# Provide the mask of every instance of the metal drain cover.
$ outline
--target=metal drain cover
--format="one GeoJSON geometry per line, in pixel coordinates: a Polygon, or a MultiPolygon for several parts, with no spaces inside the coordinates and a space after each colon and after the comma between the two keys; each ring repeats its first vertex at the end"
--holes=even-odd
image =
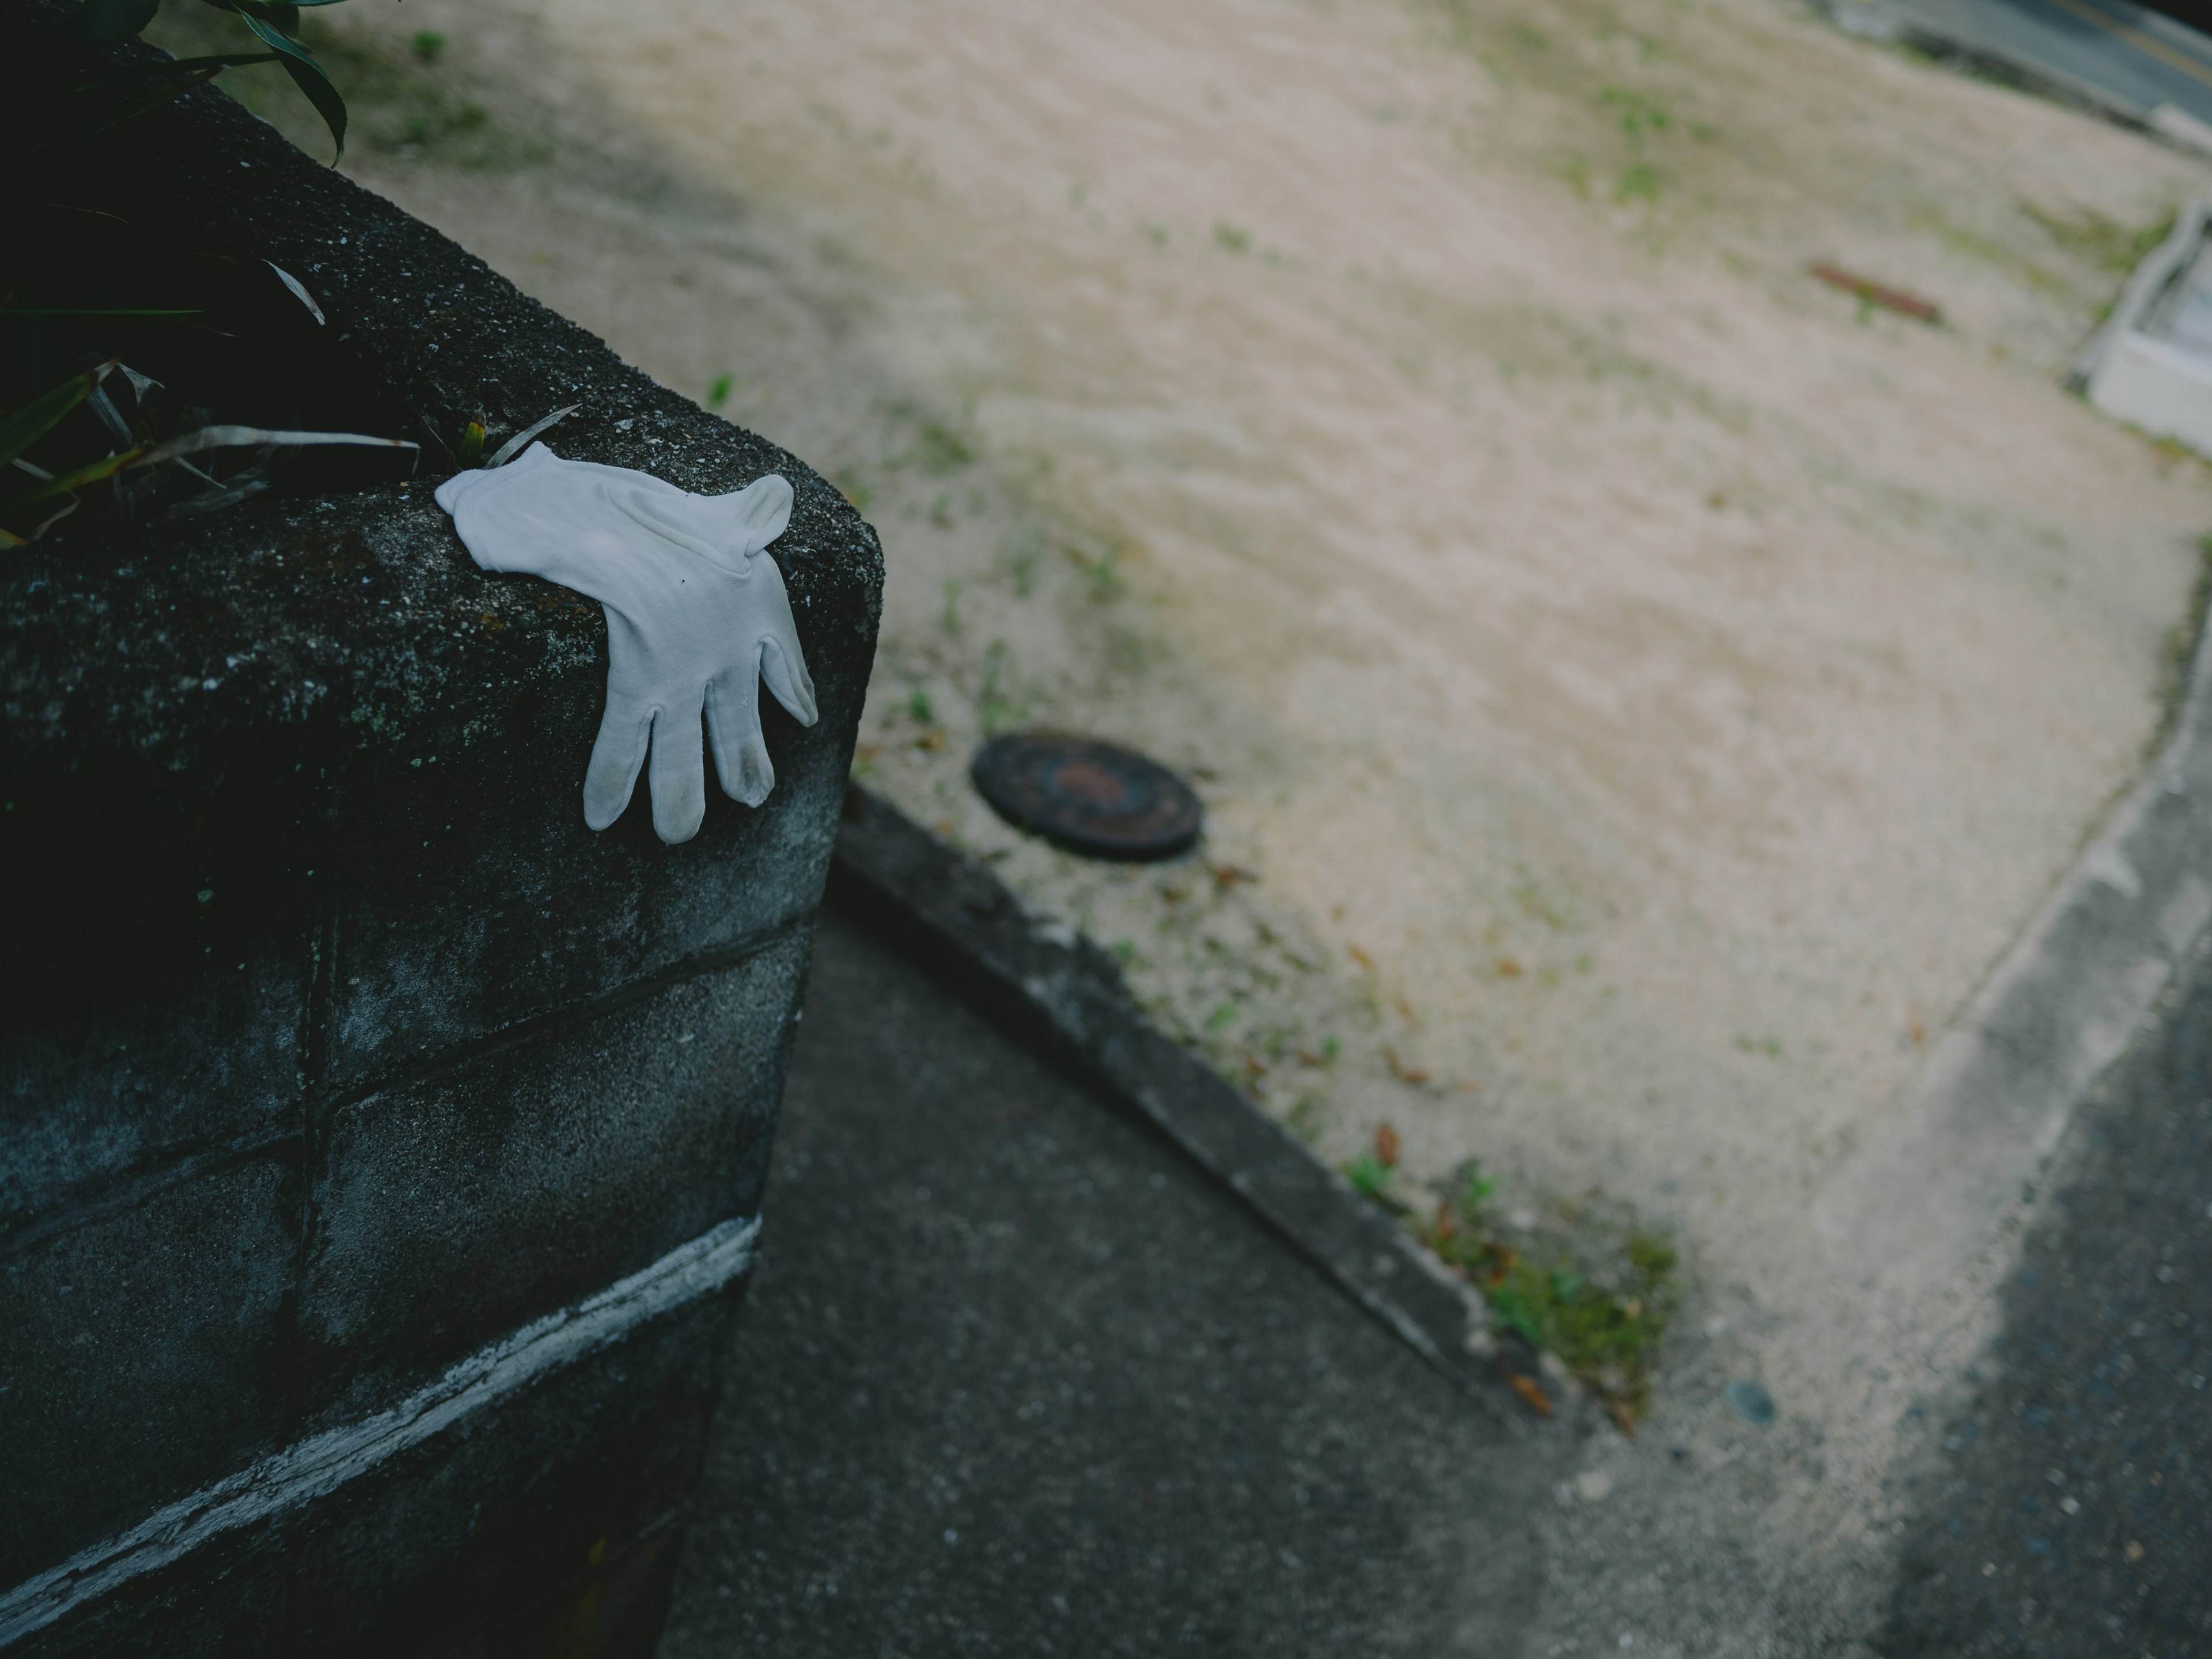
{"type": "Polygon", "coordinates": [[[1042,732],[1010,735],[992,740],[976,754],[970,776],[979,793],[1008,823],[1083,855],[1103,860],[1148,860],[1174,857],[1194,843],[1202,825],[1202,805],[1188,787],[1170,771],[1143,757],[1109,744],[1073,736],[1042,732]]]}

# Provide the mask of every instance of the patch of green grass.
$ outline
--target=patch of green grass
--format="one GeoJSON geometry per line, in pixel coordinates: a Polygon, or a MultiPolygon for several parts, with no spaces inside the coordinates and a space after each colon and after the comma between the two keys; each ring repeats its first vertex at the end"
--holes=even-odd
{"type": "Polygon", "coordinates": [[[2069,216],[2051,212],[2023,199],[2018,204],[2021,211],[2065,249],[2087,257],[2103,269],[2119,274],[2128,273],[2171,234],[2177,216],[2172,210],[2148,224],[2130,228],[2093,210],[2081,209],[2069,216]]]}
{"type": "Polygon", "coordinates": [[[1310,1146],[1326,1129],[1329,1115],[1328,1103],[1322,1096],[1309,1093],[1299,1097],[1290,1109],[1285,1117],[1286,1127],[1302,1144],[1310,1146]]]}
{"type": "Polygon", "coordinates": [[[965,468],[978,458],[971,435],[963,428],[930,418],[921,422],[911,457],[925,475],[939,476],[965,468]]]}
{"type": "Polygon", "coordinates": [[[1032,594],[1046,550],[1045,538],[1033,527],[1025,527],[1009,536],[1002,549],[1002,562],[1012,578],[1018,597],[1027,599],[1032,594]]]}
{"type": "Polygon", "coordinates": [[[1344,1166],[1343,1172],[1357,1191],[1370,1200],[1385,1200],[1389,1195],[1393,1172],[1373,1151],[1368,1151],[1344,1166]]]}
{"type": "Polygon", "coordinates": [[[1662,1245],[1644,1253],[1644,1260],[1666,1261],[1657,1273],[1635,1267],[1633,1283],[1625,1294],[1601,1290],[1568,1265],[1542,1266],[1524,1259],[1515,1262],[1489,1290],[1489,1300],[1504,1324],[1517,1331],[1534,1346],[1549,1350],[1599,1395],[1626,1407],[1632,1419],[1648,1405],[1650,1365],[1668,1313],[1668,1279],[1674,1266],[1673,1254],[1662,1245]]]}
{"type": "Polygon", "coordinates": [[[911,690],[907,703],[908,712],[915,720],[925,726],[933,725],[935,718],[933,701],[923,686],[916,685],[911,690]]]}
{"type": "Polygon", "coordinates": [[[1066,556],[1082,574],[1092,598],[1101,601],[1110,601],[1121,597],[1127,586],[1120,569],[1121,550],[1117,546],[1102,554],[1091,555],[1077,547],[1063,546],[1066,556]]]}
{"type": "Polygon", "coordinates": [[[1660,177],[1656,169],[1649,163],[1638,161],[1626,169],[1616,184],[1613,193],[1615,202],[1622,203],[1638,199],[1656,203],[1660,192],[1660,177]]]}
{"type": "Polygon", "coordinates": [[[1625,1429],[1648,1407],[1650,1379],[1662,1336],[1677,1302],[1674,1278],[1679,1261],[1674,1246],[1656,1234],[1635,1230],[1589,1261],[1562,1246],[1539,1261],[1498,1236],[1486,1211],[1496,1184],[1472,1161],[1461,1172],[1458,1188],[1439,1201],[1431,1219],[1413,1222],[1413,1230],[1445,1263],[1483,1293],[1503,1326],[1518,1333],[1533,1346],[1553,1352],[1605,1402],[1625,1429]]]}
{"type": "Polygon", "coordinates": [[[710,410],[720,410],[728,401],[735,385],[735,376],[729,373],[724,373],[714,379],[709,386],[707,404],[710,410]]]}
{"type": "Polygon", "coordinates": [[[1008,683],[1012,678],[1012,660],[1010,648],[1003,640],[994,640],[984,653],[981,684],[978,702],[984,734],[987,738],[1025,723],[1030,713],[1030,699],[1025,696],[1018,700],[1008,693],[1008,683]]]}
{"type": "Polygon", "coordinates": [[[1640,149],[1647,135],[1666,132],[1672,125],[1672,117],[1667,110],[1647,95],[1625,88],[1607,86],[1600,92],[1600,101],[1615,111],[1620,125],[1632,146],[1640,149]]]}
{"type": "Polygon", "coordinates": [[[443,53],[448,43],[447,37],[434,31],[422,29],[412,35],[410,44],[415,57],[424,64],[434,64],[443,53]]]}
{"type": "Polygon", "coordinates": [[[943,607],[939,623],[946,633],[957,635],[963,630],[959,604],[963,585],[957,579],[950,579],[945,582],[943,589],[943,607]]]}
{"type": "Polygon", "coordinates": [[[1248,252],[1251,245],[1250,232],[1225,221],[1217,220],[1213,227],[1213,237],[1218,245],[1232,252],[1242,253],[1248,252]]]}
{"type": "Polygon", "coordinates": [[[1914,228],[1927,230],[1955,252],[1983,262],[2021,281],[2037,292],[2061,298],[2075,293],[2074,284],[2058,272],[2050,270],[2006,242],[1956,222],[1933,207],[1922,207],[1908,216],[1914,228]]]}

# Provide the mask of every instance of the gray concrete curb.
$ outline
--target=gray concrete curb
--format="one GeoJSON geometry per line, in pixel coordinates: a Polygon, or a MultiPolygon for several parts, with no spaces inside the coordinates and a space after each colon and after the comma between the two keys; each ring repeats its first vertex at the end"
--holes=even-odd
{"type": "Polygon", "coordinates": [[[2212,656],[2199,636],[2181,714],[2169,738],[1895,1100],[1879,1135],[1882,1151],[1850,1161],[1819,1195],[1807,1220],[1838,1249],[1869,1250],[1875,1260],[1965,1261],[2036,1179],[2081,1106],[2154,1015],[2212,921],[2212,656]],[[1910,1236],[1913,1249],[1899,1252],[1894,1241],[1910,1236]]]}
{"type": "Polygon", "coordinates": [[[848,792],[830,877],[830,898],[908,952],[1001,1024],[1048,1053],[1158,1130],[1436,1370],[1519,1438],[1552,1437],[1571,1432],[1575,1394],[1548,1377],[1547,1390],[1561,1406],[1553,1420],[1542,1422],[1509,1386],[1508,1374],[1530,1370],[1534,1356],[1492,1332],[1486,1305],[1430,1254],[1221,1079],[1154,1028],[1129,996],[1113,960],[1068,927],[1030,916],[1004,884],[857,786],[848,792]]]}

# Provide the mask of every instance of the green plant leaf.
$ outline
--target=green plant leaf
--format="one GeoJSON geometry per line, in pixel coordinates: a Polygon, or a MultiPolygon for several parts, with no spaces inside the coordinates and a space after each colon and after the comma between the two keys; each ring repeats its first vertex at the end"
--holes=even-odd
{"type": "Polygon", "coordinates": [[[252,0],[240,0],[237,12],[248,28],[278,53],[283,65],[325,121],[336,145],[334,161],[343,155],[348,115],[344,101],[307,48],[284,33],[266,15],[276,12],[277,8],[258,6],[246,9],[252,0]]]}
{"type": "Polygon", "coordinates": [[[74,376],[0,422],[0,467],[9,466],[88,396],[118,364],[112,360],[74,376]]]}
{"type": "Polygon", "coordinates": [[[146,452],[141,447],[117,453],[39,483],[0,502],[0,516],[9,514],[21,508],[113,476],[138,462],[146,452]]]}
{"type": "Polygon", "coordinates": [[[74,21],[78,35],[95,45],[112,45],[137,35],[153,21],[161,0],[87,0],[74,21]]]}

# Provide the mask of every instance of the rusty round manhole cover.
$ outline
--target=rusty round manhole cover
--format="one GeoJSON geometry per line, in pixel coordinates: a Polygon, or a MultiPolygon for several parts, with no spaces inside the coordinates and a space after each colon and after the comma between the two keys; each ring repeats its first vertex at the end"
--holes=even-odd
{"type": "Polygon", "coordinates": [[[1027,733],[994,738],[979,751],[970,770],[974,786],[995,811],[1013,825],[1087,857],[1122,860],[1160,860],[1182,853],[1194,842],[1202,824],[1202,806],[1191,789],[1172,773],[1139,755],[1101,741],[1053,733],[1027,733]]]}

